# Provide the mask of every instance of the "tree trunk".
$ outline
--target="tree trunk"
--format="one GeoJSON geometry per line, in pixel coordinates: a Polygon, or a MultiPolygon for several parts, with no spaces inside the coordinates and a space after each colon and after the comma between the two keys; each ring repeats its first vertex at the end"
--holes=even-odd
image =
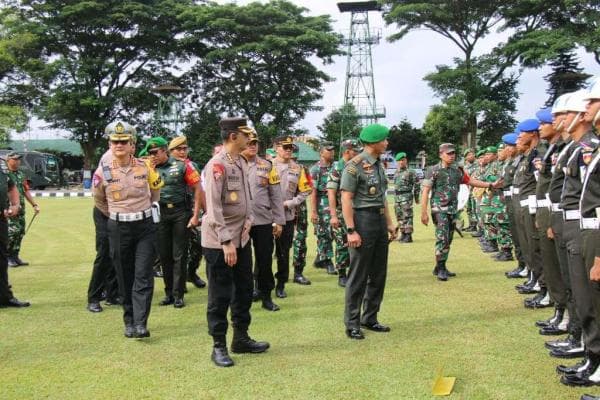
{"type": "Polygon", "coordinates": [[[91,139],[86,142],[79,142],[82,149],[84,158],[84,169],[88,170],[94,168],[98,160],[96,160],[97,153],[96,152],[99,147],[101,143],[100,139],[91,139]]]}
{"type": "Polygon", "coordinates": [[[477,115],[471,115],[467,117],[466,125],[461,140],[463,149],[470,148],[476,149],[477,145],[477,115]]]}

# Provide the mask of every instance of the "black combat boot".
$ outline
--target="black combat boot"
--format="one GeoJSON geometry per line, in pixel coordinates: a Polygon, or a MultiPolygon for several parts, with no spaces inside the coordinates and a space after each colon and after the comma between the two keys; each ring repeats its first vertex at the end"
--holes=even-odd
{"type": "Polygon", "coordinates": [[[21,260],[18,253],[13,257],[13,260],[20,266],[28,266],[29,264],[28,262],[21,260]]]}
{"type": "Polygon", "coordinates": [[[561,383],[570,386],[600,386],[600,355],[589,353],[588,356],[589,362],[586,367],[582,370],[572,375],[570,374],[566,374],[561,377],[561,383]]]}
{"type": "Polygon", "coordinates": [[[287,297],[287,293],[285,291],[284,286],[285,288],[285,283],[278,281],[275,289],[276,297],[281,298],[285,298],[287,297]]]}
{"type": "Polygon", "coordinates": [[[554,314],[549,318],[545,320],[540,320],[535,322],[535,326],[542,328],[556,323],[562,321],[565,311],[564,307],[556,306],[554,310],[554,314]]]}
{"type": "Polygon", "coordinates": [[[405,238],[404,242],[407,243],[412,243],[413,241],[412,237],[412,233],[407,233],[405,234],[405,238]]]}
{"type": "Polygon", "coordinates": [[[550,297],[548,290],[544,287],[542,287],[539,292],[535,297],[528,299],[524,299],[524,304],[526,308],[541,308],[552,307],[554,304],[550,297]]]}
{"type": "Polygon", "coordinates": [[[447,281],[449,276],[448,277],[448,272],[445,265],[445,262],[438,262],[436,267],[437,269],[437,279],[441,281],[447,281]]]}
{"type": "Polygon", "coordinates": [[[211,359],[217,366],[222,367],[229,367],[234,365],[233,361],[230,357],[227,350],[226,344],[226,340],[225,336],[213,336],[214,343],[212,352],[211,359]]]}
{"type": "Polygon", "coordinates": [[[528,270],[525,264],[523,263],[519,263],[517,267],[514,269],[510,271],[505,272],[505,276],[510,279],[514,279],[518,278],[525,277],[528,275],[528,270]]]}
{"type": "Polygon", "coordinates": [[[401,232],[400,237],[396,240],[399,242],[404,243],[405,241],[405,233],[403,232],[401,232]]]}
{"type": "Polygon", "coordinates": [[[347,281],[347,273],[346,268],[343,268],[339,270],[338,277],[338,285],[343,288],[346,287],[347,281]]]}
{"type": "Polygon", "coordinates": [[[494,257],[495,261],[499,261],[503,262],[508,261],[513,261],[514,259],[511,251],[501,251],[494,257]]]}
{"type": "Polygon", "coordinates": [[[188,282],[192,283],[196,288],[202,288],[206,287],[206,282],[201,279],[196,273],[195,271],[190,270],[188,274],[188,282]]]}
{"type": "Polygon", "coordinates": [[[271,345],[267,342],[258,342],[250,338],[247,333],[247,329],[234,328],[234,333],[232,342],[231,349],[233,353],[261,353],[266,351],[271,345]]]}
{"type": "Polygon", "coordinates": [[[334,265],[331,260],[327,260],[326,266],[327,270],[327,273],[331,275],[337,275],[337,270],[336,270],[334,265]]]}
{"type": "Polygon", "coordinates": [[[262,307],[263,308],[269,311],[279,311],[280,307],[272,301],[271,294],[270,292],[266,293],[262,293],[262,307]]]}

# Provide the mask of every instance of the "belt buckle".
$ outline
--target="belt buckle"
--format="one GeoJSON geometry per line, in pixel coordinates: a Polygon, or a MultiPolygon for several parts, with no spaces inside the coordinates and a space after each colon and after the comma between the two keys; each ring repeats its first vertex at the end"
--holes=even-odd
{"type": "Polygon", "coordinates": [[[167,208],[172,209],[170,208],[174,208],[174,204],[172,203],[168,203],[167,206],[167,208]]]}

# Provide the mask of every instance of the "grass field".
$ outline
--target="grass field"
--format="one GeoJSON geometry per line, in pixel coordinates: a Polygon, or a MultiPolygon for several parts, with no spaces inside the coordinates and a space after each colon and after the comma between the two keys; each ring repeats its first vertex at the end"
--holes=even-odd
{"type": "MultiPolygon", "coordinates": [[[[391,244],[388,281],[379,321],[392,327],[390,334],[367,333],[366,341],[349,341],[343,333],[343,290],[336,286],[337,280],[310,266],[305,270],[313,285],[305,287],[290,283],[287,299],[277,301],[283,310],[272,314],[254,304],[250,336],[271,342],[271,349],[262,355],[234,355],[235,368],[219,369],[210,362],[211,341],[206,326],[206,289],[190,288],[184,309],[157,307],[163,291],[163,281],[157,280],[149,326],[152,337],[144,342],[123,338],[122,313],[118,307],[107,307],[99,315],[85,311],[86,295],[94,252],[92,199],[41,199],[42,214],[38,217],[25,240],[22,255],[32,265],[8,271],[17,298],[33,302],[29,309],[0,309],[0,399],[379,399],[430,399],[434,374],[443,366],[445,375],[458,377],[452,399],[578,399],[582,393],[600,391],[568,388],[560,384],[554,369],[559,361],[548,356],[533,321],[550,316],[551,310],[524,310],[523,299],[512,287],[520,281],[507,280],[502,273],[514,263],[497,263],[481,253],[474,238],[456,238],[448,265],[459,276],[446,283],[437,282],[431,274],[433,263],[433,230],[416,223],[415,244],[391,244]]],[[[310,235],[308,265],[313,265],[314,235],[310,235]]]]}

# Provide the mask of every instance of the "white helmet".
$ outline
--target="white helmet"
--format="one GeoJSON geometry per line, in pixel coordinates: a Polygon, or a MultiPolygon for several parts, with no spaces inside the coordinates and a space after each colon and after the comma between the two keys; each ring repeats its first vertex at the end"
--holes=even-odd
{"type": "Polygon", "coordinates": [[[587,91],[586,100],[599,99],[600,99],[600,76],[595,76],[597,77],[594,77],[590,85],[588,86],[587,91]]]}
{"type": "Polygon", "coordinates": [[[571,95],[571,93],[567,93],[562,95],[557,98],[552,106],[551,113],[554,114],[562,113],[567,111],[566,104],[568,100],[571,95]]]}
{"type": "Polygon", "coordinates": [[[582,89],[575,92],[572,92],[568,98],[565,105],[566,111],[583,113],[586,112],[586,107],[588,103],[587,94],[588,96],[588,92],[586,89],[582,89]]]}

